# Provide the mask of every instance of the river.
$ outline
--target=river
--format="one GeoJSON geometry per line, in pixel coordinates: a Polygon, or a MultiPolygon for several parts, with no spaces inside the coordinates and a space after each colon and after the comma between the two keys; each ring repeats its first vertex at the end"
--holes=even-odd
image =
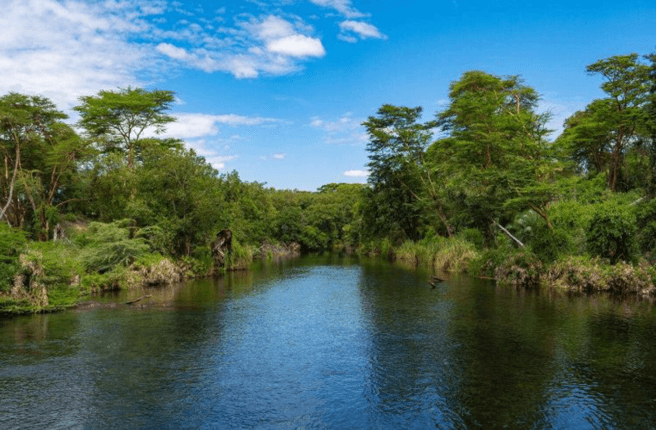
{"type": "Polygon", "coordinates": [[[428,271],[411,270],[379,261],[327,256],[265,264],[248,272],[230,274],[221,279],[195,281],[172,287],[102,296],[100,308],[0,320],[0,429],[112,428],[175,429],[181,428],[254,429],[642,429],[656,428],[656,306],[635,300],[624,301],[605,296],[570,297],[542,291],[522,291],[463,276],[451,276],[431,289],[428,271]],[[144,293],[154,296],[131,306],[112,306],[144,293]]]}

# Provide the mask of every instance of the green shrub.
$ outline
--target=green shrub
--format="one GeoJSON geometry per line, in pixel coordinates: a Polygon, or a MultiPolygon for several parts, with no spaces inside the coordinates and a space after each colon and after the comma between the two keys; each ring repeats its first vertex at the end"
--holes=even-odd
{"type": "Polygon", "coordinates": [[[467,228],[459,232],[457,236],[468,242],[473,245],[477,249],[483,249],[485,246],[485,237],[483,233],[479,229],[473,228],[467,228]]]}
{"type": "Polygon", "coordinates": [[[494,270],[494,276],[500,283],[513,285],[519,287],[535,287],[539,285],[544,266],[541,260],[533,253],[529,250],[523,249],[511,254],[494,270]]]}
{"type": "Polygon", "coordinates": [[[108,224],[97,222],[91,222],[86,232],[76,237],[76,242],[84,246],[83,254],[86,271],[91,272],[107,272],[118,266],[127,267],[143,255],[150,251],[150,247],[143,238],[130,239],[130,220],[122,220],[108,224]]]}
{"type": "Polygon", "coordinates": [[[477,254],[475,247],[476,246],[459,236],[449,238],[439,237],[434,237],[430,239],[425,239],[419,242],[406,241],[399,247],[393,251],[397,259],[411,265],[418,265],[432,267],[437,270],[458,272],[467,271],[469,263],[477,254]]]}
{"type": "Polygon", "coordinates": [[[226,255],[225,262],[225,270],[242,270],[248,268],[253,261],[254,249],[247,245],[243,245],[233,237],[232,242],[232,251],[226,255]]]}
{"type": "Polygon", "coordinates": [[[156,265],[166,258],[158,253],[147,253],[142,255],[132,263],[133,267],[137,269],[142,268],[147,268],[156,265]]]}
{"type": "Polygon", "coordinates": [[[572,236],[566,231],[559,228],[550,229],[545,225],[538,229],[536,234],[528,244],[533,253],[544,263],[550,263],[558,259],[559,257],[576,253],[576,246],[572,239],[572,236]]]}
{"type": "MultiPolygon", "coordinates": [[[[510,230],[542,261],[546,263],[552,262],[562,255],[568,255],[576,252],[576,245],[571,231],[561,227],[561,224],[569,223],[561,218],[559,223],[553,223],[554,228],[550,229],[547,225],[544,219],[531,210],[523,214],[511,225],[510,230]]],[[[580,208],[580,204],[575,207],[580,208]]]]}
{"type": "Polygon", "coordinates": [[[60,287],[68,288],[75,277],[83,272],[83,264],[81,256],[77,248],[61,242],[31,242],[23,258],[27,261],[32,261],[42,269],[43,273],[38,282],[44,285],[50,293],[51,288],[60,287]]]}
{"type": "MultiPolygon", "coordinates": [[[[554,203],[549,209],[551,221],[556,230],[559,230],[567,234],[567,253],[575,255],[585,253],[587,249],[586,244],[586,231],[595,212],[595,205],[572,200],[567,200],[554,203]]],[[[564,251],[561,255],[565,255],[564,251]]]]}
{"type": "Polygon", "coordinates": [[[92,292],[98,292],[104,290],[112,290],[119,289],[124,285],[126,276],[126,269],[122,267],[116,267],[112,270],[101,274],[99,273],[92,273],[84,275],[81,281],[83,289],[92,292]]]}
{"type": "Polygon", "coordinates": [[[544,281],[553,287],[575,292],[586,292],[603,291],[617,294],[636,293],[643,295],[654,295],[656,291],[656,269],[643,261],[634,266],[626,263],[620,262],[614,265],[609,265],[597,257],[593,258],[586,256],[570,256],[557,261],[551,265],[544,277],[544,281]]]}
{"type": "Polygon", "coordinates": [[[80,296],[79,274],[83,273],[83,264],[77,248],[62,242],[31,242],[25,252],[21,254],[21,274],[25,275],[24,288],[28,289],[33,297],[29,299],[32,307],[39,308],[43,306],[50,308],[69,305],[75,302],[80,296]],[[34,290],[32,286],[35,282],[37,286],[45,288],[47,295],[47,302],[42,301],[43,296],[39,293],[40,288],[34,290]]]}
{"type": "Polygon", "coordinates": [[[517,251],[510,246],[505,245],[495,249],[487,249],[475,256],[469,264],[469,273],[474,276],[490,278],[495,278],[495,274],[496,268],[500,266],[512,256],[517,251]]]}
{"type": "Polygon", "coordinates": [[[618,205],[614,201],[597,206],[586,231],[586,240],[587,248],[591,255],[609,260],[612,265],[619,261],[632,262],[637,258],[638,245],[636,237],[637,231],[636,217],[632,207],[618,205]]]}
{"type": "Polygon", "coordinates": [[[0,222],[0,291],[9,291],[13,282],[13,279],[19,269],[19,265],[18,258],[20,253],[24,248],[27,241],[23,231],[9,226],[3,222],[0,222]]]}
{"type": "Polygon", "coordinates": [[[135,234],[135,239],[143,239],[150,247],[152,253],[167,254],[169,240],[162,227],[154,225],[156,226],[149,226],[139,229],[135,234]]]}
{"type": "Polygon", "coordinates": [[[649,258],[652,259],[656,256],[656,199],[652,199],[637,205],[637,219],[639,231],[638,238],[640,250],[649,258]]]}

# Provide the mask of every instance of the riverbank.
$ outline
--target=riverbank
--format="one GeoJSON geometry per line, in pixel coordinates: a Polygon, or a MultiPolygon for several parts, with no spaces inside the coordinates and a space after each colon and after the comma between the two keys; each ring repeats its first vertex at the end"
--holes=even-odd
{"type": "Polygon", "coordinates": [[[288,258],[300,255],[300,246],[296,244],[272,244],[266,243],[259,247],[240,244],[235,238],[232,243],[232,251],[228,255],[222,267],[216,267],[209,247],[200,247],[190,256],[176,258],[157,252],[157,232],[132,231],[130,226],[121,222],[108,224],[92,222],[82,228],[70,229],[68,239],[48,242],[23,242],[20,252],[8,256],[8,263],[2,267],[6,284],[0,291],[0,315],[10,316],[23,314],[57,312],[74,306],[102,292],[117,290],[132,290],[145,287],[171,285],[189,280],[223,274],[229,271],[247,270],[256,258],[288,258]]]}
{"type": "MultiPolygon", "coordinates": [[[[235,239],[232,253],[226,258],[225,267],[216,270],[209,249],[199,249],[190,257],[174,259],[152,251],[141,238],[129,238],[125,227],[97,223],[73,240],[54,242],[30,242],[17,259],[18,266],[10,290],[0,292],[0,315],[13,315],[34,313],[55,312],[72,307],[102,292],[116,290],[130,290],[152,286],[163,286],[237,270],[247,270],[256,258],[272,260],[301,256],[299,244],[277,244],[265,243],[258,247],[240,245],[235,239]],[[93,236],[113,237],[111,241],[99,241],[93,236]]],[[[419,242],[408,241],[396,246],[387,240],[363,244],[354,251],[361,255],[376,256],[412,267],[427,267],[437,272],[464,273],[476,277],[496,280],[500,284],[526,289],[543,288],[572,293],[609,293],[615,295],[632,295],[643,298],[656,298],[656,269],[645,260],[632,264],[620,262],[613,265],[601,259],[585,256],[565,256],[550,262],[544,262],[528,248],[503,247],[495,249],[482,249],[463,235],[450,238],[437,237],[419,242]]]]}
{"type": "Polygon", "coordinates": [[[618,295],[635,295],[641,297],[656,297],[656,268],[643,259],[632,265],[622,261],[612,264],[598,257],[594,258],[587,256],[563,256],[550,262],[544,262],[528,248],[506,247],[482,250],[461,235],[450,238],[438,238],[417,242],[407,241],[398,246],[394,246],[388,241],[372,242],[359,247],[358,252],[364,255],[376,255],[389,260],[396,260],[413,267],[426,267],[438,272],[463,273],[480,278],[493,279],[501,284],[510,285],[520,288],[544,288],[573,293],[595,293],[600,292],[618,295]]]}

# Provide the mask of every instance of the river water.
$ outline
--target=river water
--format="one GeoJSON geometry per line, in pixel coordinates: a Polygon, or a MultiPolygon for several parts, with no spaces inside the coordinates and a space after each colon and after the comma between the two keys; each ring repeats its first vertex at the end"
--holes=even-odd
{"type": "Polygon", "coordinates": [[[220,279],[196,281],[179,286],[102,296],[100,308],[0,320],[0,429],[112,428],[323,429],[497,429],[656,429],[656,307],[640,301],[622,301],[606,297],[570,297],[535,291],[524,291],[462,276],[449,278],[432,289],[428,284],[429,273],[371,260],[356,260],[334,256],[314,257],[266,265],[246,273],[234,273],[220,279]],[[142,294],[154,296],[135,305],[111,307],[142,294]]]}

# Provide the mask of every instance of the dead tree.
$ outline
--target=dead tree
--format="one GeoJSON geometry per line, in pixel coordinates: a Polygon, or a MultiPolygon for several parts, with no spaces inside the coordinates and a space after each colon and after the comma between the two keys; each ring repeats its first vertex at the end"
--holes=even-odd
{"type": "Polygon", "coordinates": [[[217,233],[216,239],[212,242],[211,247],[212,254],[214,261],[214,265],[215,269],[219,269],[225,267],[225,260],[226,254],[230,254],[232,250],[232,233],[230,229],[225,229],[217,233]]]}

